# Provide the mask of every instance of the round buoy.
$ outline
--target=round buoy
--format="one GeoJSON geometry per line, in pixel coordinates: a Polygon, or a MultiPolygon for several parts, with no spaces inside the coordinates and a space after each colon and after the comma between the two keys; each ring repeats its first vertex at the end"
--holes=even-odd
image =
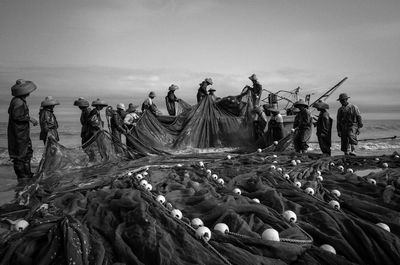
{"type": "Polygon", "coordinates": [[[277,168],[273,165],[271,165],[270,168],[270,170],[275,170],[277,168]]]}
{"type": "Polygon", "coordinates": [[[211,175],[211,173],[212,173],[210,169],[207,169],[206,171],[207,175],[211,175]]]}
{"type": "Polygon", "coordinates": [[[152,185],[148,183],[148,184],[145,185],[145,189],[148,191],[151,191],[152,189],[152,185]]]}
{"type": "Polygon", "coordinates": [[[275,158],[279,157],[275,154],[271,157],[275,158]]]}
{"type": "Polygon", "coordinates": [[[262,149],[260,148],[256,150],[258,151],[256,152],[261,153],[262,151],[262,149]]]}
{"type": "Polygon", "coordinates": [[[335,209],[338,210],[340,209],[340,205],[338,201],[334,200],[331,200],[329,203],[330,206],[335,209]]]}
{"type": "Polygon", "coordinates": [[[156,201],[157,201],[162,204],[164,204],[166,201],[165,197],[163,195],[159,195],[156,197],[156,201]]]}
{"type": "Polygon", "coordinates": [[[218,223],[214,226],[214,230],[218,231],[222,233],[226,233],[229,232],[229,227],[224,223],[218,223]]]}
{"type": "Polygon", "coordinates": [[[399,159],[400,157],[399,155],[395,155],[394,158],[399,159]]]}
{"type": "Polygon", "coordinates": [[[318,176],[321,176],[322,175],[321,171],[317,170],[316,172],[318,176]]]}
{"type": "Polygon", "coordinates": [[[211,238],[211,233],[210,229],[204,226],[201,226],[196,229],[196,237],[200,239],[204,239],[205,241],[209,241],[211,238]]]}
{"type": "Polygon", "coordinates": [[[291,222],[295,223],[297,221],[297,217],[295,213],[293,211],[289,210],[288,210],[284,212],[283,215],[284,219],[288,222],[293,223],[291,222]]]}
{"type": "Polygon", "coordinates": [[[183,167],[183,165],[181,164],[177,164],[177,167],[183,167]]]}
{"type": "Polygon", "coordinates": [[[376,157],[375,160],[376,161],[380,161],[380,158],[376,157]]]}
{"type": "Polygon", "coordinates": [[[238,195],[241,195],[241,190],[238,188],[234,188],[233,190],[233,194],[234,193],[238,195]]]}
{"type": "Polygon", "coordinates": [[[145,170],[142,174],[144,175],[142,176],[146,176],[144,177],[148,176],[148,172],[146,171],[145,170]]]}
{"type": "Polygon", "coordinates": [[[279,142],[278,141],[274,141],[273,143],[276,147],[277,146],[279,142]]]}
{"type": "Polygon", "coordinates": [[[18,232],[21,232],[25,230],[29,225],[29,224],[26,220],[20,219],[22,220],[18,220],[14,225],[14,230],[18,232]]]}
{"type": "Polygon", "coordinates": [[[305,190],[305,192],[309,195],[313,196],[315,192],[313,188],[309,187],[308,186],[305,190]]]}
{"type": "Polygon", "coordinates": [[[337,197],[340,197],[341,196],[341,192],[339,190],[335,189],[334,189],[330,192],[337,197]]]}
{"type": "Polygon", "coordinates": [[[335,164],[336,163],[332,162],[330,164],[331,167],[335,166],[335,164]]]}
{"type": "Polygon", "coordinates": [[[261,236],[262,238],[262,239],[266,240],[275,241],[280,241],[279,235],[278,231],[272,228],[271,228],[264,230],[264,231],[261,236]]]}
{"type": "Polygon", "coordinates": [[[203,221],[199,218],[193,218],[191,221],[192,228],[193,227],[196,229],[201,226],[205,226],[204,225],[203,221]]]}
{"type": "Polygon", "coordinates": [[[384,168],[388,168],[388,166],[389,168],[388,163],[383,163],[382,166],[384,168]]]}
{"type": "Polygon", "coordinates": [[[142,180],[143,179],[143,175],[141,174],[137,174],[136,177],[137,180],[142,180]]]}
{"type": "Polygon", "coordinates": [[[218,175],[216,174],[212,174],[212,176],[211,176],[214,181],[215,179],[215,182],[218,178],[218,175]]]}
{"type": "Polygon", "coordinates": [[[389,232],[391,232],[390,228],[387,224],[383,223],[377,223],[376,225],[389,232]]]}
{"type": "Polygon", "coordinates": [[[342,173],[344,171],[344,167],[341,165],[339,165],[338,168],[342,173]]]}
{"type": "Polygon", "coordinates": [[[317,180],[322,182],[323,181],[323,177],[320,175],[316,177],[317,180]]]}
{"type": "Polygon", "coordinates": [[[227,155],[227,159],[230,160],[231,159],[231,155],[227,155]]]}
{"type": "Polygon", "coordinates": [[[373,184],[371,185],[376,185],[376,180],[372,178],[370,178],[369,180],[368,178],[368,183],[373,184]]]}
{"type": "Polygon", "coordinates": [[[283,176],[286,180],[290,180],[290,178],[289,174],[285,173],[287,174],[284,174],[283,176]]]}
{"type": "Polygon", "coordinates": [[[302,185],[300,181],[295,181],[294,184],[297,188],[300,188],[302,185]]]}
{"type": "Polygon", "coordinates": [[[276,164],[278,163],[278,161],[274,161],[271,163],[276,164]]]}
{"type": "Polygon", "coordinates": [[[252,200],[257,203],[260,203],[260,200],[257,198],[253,198],[252,200]]]}
{"type": "Polygon", "coordinates": [[[144,187],[148,184],[148,181],[144,179],[143,178],[140,182],[140,184],[143,188],[144,187]]]}
{"type": "Polygon", "coordinates": [[[276,170],[279,172],[283,172],[282,168],[277,168],[276,170]]]}
{"type": "Polygon", "coordinates": [[[294,160],[291,160],[291,165],[296,166],[297,164],[298,163],[294,160]]]}
{"type": "Polygon", "coordinates": [[[171,212],[172,216],[178,219],[181,219],[183,215],[182,216],[182,212],[178,209],[173,209],[171,212]]]}
{"type": "Polygon", "coordinates": [[[204,162],[202,161],[200,161],[199,164],[200,167],[204,167],[204,162]]]}
{"type": "Polygon", "coordinates": [[[301,163],[301,160],[296,160],[296,163],[299,164],[301,163]]]}
{"type": "Polygon", "coordinates": [[[336,250],[330,245],[328,244],[324,244],[320,246],[320,248],[326,251],[330,252],[334,254],[336,254],[336,250]]]}
{"type": "Polygon", "coordinates": [[[224,180],[222,178],[218,178],[217,181],[218,184],[223,185],[224,185],[224,180]]]}
{"type": "Polygon", "coordinates": [[[348,173],[353,174],[354,173],[353,169],[349,168],[347,170],[348,173]]]}
{"type": "Polygon", "coordinates": [[[132,172],[128,172],[127,174],[128,176],[132,176],[133,173],[132,172]]]}

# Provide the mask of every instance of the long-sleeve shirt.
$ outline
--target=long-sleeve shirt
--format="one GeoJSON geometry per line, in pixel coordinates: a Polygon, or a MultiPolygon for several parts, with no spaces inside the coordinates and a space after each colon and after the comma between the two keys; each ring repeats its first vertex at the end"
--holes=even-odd
{"type": "Polygon", "coordinates": [[[147,98],[142,104],[142,112],[146,111],[144,110],[148,110],[150,111],[155,115],[157,116],[159,113],[157,106],[156,106],[151,98],[147,98]]]}
{"type": "Polygon", "coordinates": [[[111,123],[111,128],[113,132],[116,131],[117,131],[120,133],[125,133],[126,129],[126,127],[124,124],[123,119],[123,115],[122,113],[118,111],[114,111],[110,121],[111,123]]]}
{"type": "Polygon", "coordinates": [[[343,106],[338,109],[337,118],[337,130],[338,132],[342,132],[344,130],[348,130],[348,129],[353,127],[362,128],[363,126],[361,114],[357,106],[354,105],[349,103],[345,106],[343,106]]]}
{"type": "Polygon", "coordinates": [[[80,120],[82,126],[81,133],[81,137],[83,141],[83,142],[87,142],[85,141],[88,140],[89,131],[89,127],[88,123],[89,117],[91,110],[88,106],[87,108],[83,108],[82,111],[81,115],[80,120]]]}
{"type": "Polygon", "coordinates": [[[300,130],[307,130],[312,128],[312,118],[310,113],[308,109],[304,109],[304,110],[299,112],[296,116],[294,121],[293,128],[297,128],[300,130]]]}
{"type": "Polygon", "coordinates": [[[96,133],[98,131],[102,129],[104,124],[101,118],[100,113],[96,108],[95,108],[91,110],[91,111],[88,118],[88,123],[89,135],[90,137],[96,133]]]}
{"type": "Polygon", "coordinates": [[[207,90],[208,83],[204,82],[203,81],[200,85],[199,90],[198,88],[197,99],[197,103],[199,103],[202,99],[208,95],[207,90]]]}
{"type": "Polygon", "coordinates": [[[40,136],[40,140],[44,140],[44,142],[47,138],[48,134],[50,134],[54,136],[55,140],[59,141],[58,130],[57,132],[58,127],[58,123],[53,111],[47,108],[44,108],[40,111],[39,116],[39,120],[41,129],[40,136]]]}
{"type": "Polygon", "coordinates": [[[169,115],[174,116],[176,115],[176,109],[175,102],[179,101],[178,100],[178,99],[174,93],[174,91],[170,90],[172,91],[169,91],[166,97],[165,96],[167,110],[169,114],[169,115]]]}
{"type": "Polygon", "coordinates": [[[317,136],[325,136],[323,137],[329,136],[329,138],[331,134],[332,120],[330,117],[328,112],[324,110],[320,112],[316,125],[316,127],[317,133],[316,131],[317,136]]]}

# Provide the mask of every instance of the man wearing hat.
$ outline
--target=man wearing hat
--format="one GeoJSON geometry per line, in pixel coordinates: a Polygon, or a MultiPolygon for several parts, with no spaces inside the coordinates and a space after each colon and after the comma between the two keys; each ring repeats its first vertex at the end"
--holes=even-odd
{"type": "Polygon", "coordinates": [[[167,95],[165,98],[167,110],[170,116],[175,116],[176,114],[176,102],[179,102],[179,100],[174,93],[179,87],[177,85],[173,84],[169,87],[169,90],[167,95]]]}
{"type": "Polygon", "coordinates": [[[40,140],[44,140],[43,141],[45,145],[48,136],[52,136],[57,142],[59,141],[59,137],[57,129],[58,129],[58,123],[56,118],[54,114],[54,108],[55,106],[61,104],[51,96],[47,96],[45,100],[41,102],[41,109],[39,113],[39,118],[41,130],[40,135],[40,140]]]}
{"type": "Polygon", "coordinates": [[[315,103],[314,102],[313,107],[320,111],[317,121],[315,124],[317,132],[316,133],[321,151],[324,155],[329,156],[331,155],[331,137],[332,125],[333,121],[328,112],[327,109],[329,109],[329,105],[328,104],[321,101],[319,101],[315,103]]]}
{"type": "Polygon", "coordinates": [[[30,122],[35,126],[39,123],[29,115],[29,109],[26,102],[26,98],[37,88],[33,82],[20,79],[11,87],[11,92],[13,97],[8,110],[9,116],[8,129],[7,133],[8,137],[8,150],[10,158],[13,162],[15,172],[17,176],[19,185],[26,185],[32,178],[33,174],[31,171],[31,160],[33,152],[30,136],[30,122]]]}
{"type": "Polygon", "coordinates": [[[89,117],[91,110],[89,106],[89,102],[85,99],[81,97],[74,101],[74,106],[78,106],[81,111],[81,115],[80,120],[82,126],[81,131],[81,141],[82,145],[87,142],[90,138],[89,131],[88,123],[89,117]]]}
{"type": "Polygon", "coordinates": [[[123,151],[122,147],[121,146],[121,134],[126,134],[128,133],[128,129],[124,123],[124,119],[126,115],[125,109],[125,105],[122,103],[120,103],[116,105],[117,109],[117,110],[112,112],[112,115],[110,121],[111,127],[111,131],[113,138],[114,145],[116,153],[122,153],[123,151]]]}
{"type": "Polygon", "coordinates": [[[283,118],[280,113],[280,110],[275,106],[269,106],[266,110],[272,114],[272,115],[269,121],[268,122],[268,129],[266,135],[266,146],[270,146],[273,142],[278,141],[280,141],[284,136],[284,131],[283,118]]]}
{"type": "Polygon", "coordinates": [[[309,112],[307,103],[301,99],[294,103],[294,107],[298,108],[300,110],[297,114],[295,118],[293,126],[294,136],[293,140],[295,151],[299,153],[303,153],[307,151],[308,147],[308,142],[311,136],[312,128],[312,118],[310,112],[309,112]]]}
{"type": "Polygon", "coordinates": [[[337,118],[337,127],[338,135],[341,139],[341,149],[345,155],[355,155],[355,147],[358,143],[357,136],[359,133],[359,129],[363,127],[362,118],[358,107],[348,102],[349,97],[345,92],[339,95],[338,102],[339,100],[342,106],[338,109],[337,118]]]}
{"type": "Polygon", "coordinates": [[[200,86],[198,90],[197,97],[197,103],[200,103],[201,100],[208,95],[207,90],[207,86],[212,85],[213,85],[213,82],[211,78],[207,78],[199,84],[200,86]]]}
{"type": "Polygon", "coordinates": [[[104,123],[101,118],[100,112],[103,108],[108,106],[108,104],[103,100],[98,99],[92,102],[92,104],[93,108],[90,113],[88,119],[89,139],[99,131],[103,129],[104,125],[104,123]]]}
{"type": "Polygon", "coordinates": [[[142,104],[142,112],[144,112],[146,110],[150,111],[152,113],[156,116],[160,114],[157,107],[154,102],[154,99],[156,96],[155,92],[151,91],[148,96],[148,97],[142,104]]]}
{"type": "Polygon", "coordinates": [[[208,95],[211,96],[212,100],[215,101],[217,100],[217,98],[215,94],[216,89],[212,88],[211,87],[208,91],[208,95]]]}
{"type": "Polygon", "coordinates": [[[126,112],[128,112],[127,113],[124,119],[124,123],[127,127],[129,131],[135,126],[136,126],[136,122],[139,120],[140,116],[140,114],[137,109],[139,106],[132,103],[130,103],[128,108],[126,112]]]}

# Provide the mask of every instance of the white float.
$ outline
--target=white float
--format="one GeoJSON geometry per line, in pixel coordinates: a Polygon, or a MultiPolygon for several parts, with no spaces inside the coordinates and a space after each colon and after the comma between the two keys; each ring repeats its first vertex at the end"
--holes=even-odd
{"type": "Polygon", "coordinates": [[[328,244],[324,244],[320,246],[320,248],[326,251],[330,252],[334,254],[336,254],[336,250],[330,245],[328,244]]]}
{"type": "Polygon", "coordinates": [[[166,202],[166,198],[162,195],[158,195],[156,198],[156,202],[157,201],[162,204],[164,204],[166,202]]]}
{"type": "Polygon", "coordinates": [[[171,212],[172,216],[178,219],[181,219],[183,215],[182,216],[182,212],[178,209],[173,209],[171,212]]]}
{"type": "Polygon", "coordinates": [[[313,196],[315,192],[313,188],[309,187],[308,186],[305,190],[306,193],[312,196],[313,196]]]}
{"type": "Polygon", "coordinates": [[[21,232],[25,230],[29,225],[29,223],[25,220],[21,219],[21,220],[16,221],[14,225],[14,230],[18,232],[21,232]]]}
{"type": "Polygon", "coordinates": [[[241,195],[241,190],[238,188],[234,188],[233,190],[233,194],[234,193],[238,195],[241,195]]]}
{"type": "Polygon", "coordinates": [[[222,178],[218,178],[217,181],[218,184],[223,185],[224,185],[224,180],[222,178]]]}
{"type": "Polygon", "coordinates": [[[338,210],[340,209],[340,205],[338,201],[334,200],[331,200],[329,203],[330,206],[335,209],[338,210]]]}
{"type": "Polygon", "coordinates": [[[205,241],[209,241],[211,238],[211,233],[210,229],[204,226],[201,226],[196,229],[196,237],[200,239],[204,239],[205,241]]]}
{"type": "Polygon", "coordinates": [[[257,203],[260,203],[260,200],[257,198],[253,198],[252,200],[257,203]]]}
{"type": "Polygon", "coordinates": [[[196,229],[201,226],[205,226],[204,225],[203,221],[199,218],[193,218],[191,221],[191,225],[196,229]]]}
{"type": "Polygon", "coordinates": [[[262,239],[266,240],[275,241],[280,241],[279,235],[278,231],[272,228],[271,228],[264,230],[264,231],[261,236],[262,238],[262,239]]]}
{"type": "Polygon", "coordinates": [[[391,232],[390,228],[387,224],[383,223],[377,223],[376,225],[389,232],[391,232]]]}
{"type": "Polygon", "coordinates": [[[337,196],[335,197],[340,197],[341,196],[341,192],[339,190],[335,189],[334,189],[331,191],[333,195],[337,196]]]}
{"type": "Polygon", "coordinates": [[[218,223],[214,226],[214,230],[218,231],[222,233],[226,233],[229,232],[229,227],[224,223],[218,223]]]}
{"type": "Polygon", "coordinates": [[[300,181],[295,181],[294,184],[297,188],[300,188],[302,185],[300,181]]]}
{"type": "Polygon", "coordinates": [[[136,177],[137,180],[142,180],[143,179],[143,175],[141,174],[137,174],[136,177]]]}
{"type": "Polygon", "coordinates": [[[295,213],[293,211],[289,210],[288,210],[284,212],[283,215],[283,216],[286,221],[291,223],[291,222],[295,223],[297,221],[297,217],[295,213]]]}

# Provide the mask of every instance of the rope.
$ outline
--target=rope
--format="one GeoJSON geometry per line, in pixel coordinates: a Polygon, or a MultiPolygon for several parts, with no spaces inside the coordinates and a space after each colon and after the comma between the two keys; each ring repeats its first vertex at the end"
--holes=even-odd
{"type": "Polygon", "coordinates": [[[232,263],[230,263],[230,261],[225,258],[222,254],[218,252],[218,250],[213,247],[206,239],[202,238],[203,241],[207,246],[208,247],[223,261],[227,264],[230,265],[232,265],[232,263]]]}

